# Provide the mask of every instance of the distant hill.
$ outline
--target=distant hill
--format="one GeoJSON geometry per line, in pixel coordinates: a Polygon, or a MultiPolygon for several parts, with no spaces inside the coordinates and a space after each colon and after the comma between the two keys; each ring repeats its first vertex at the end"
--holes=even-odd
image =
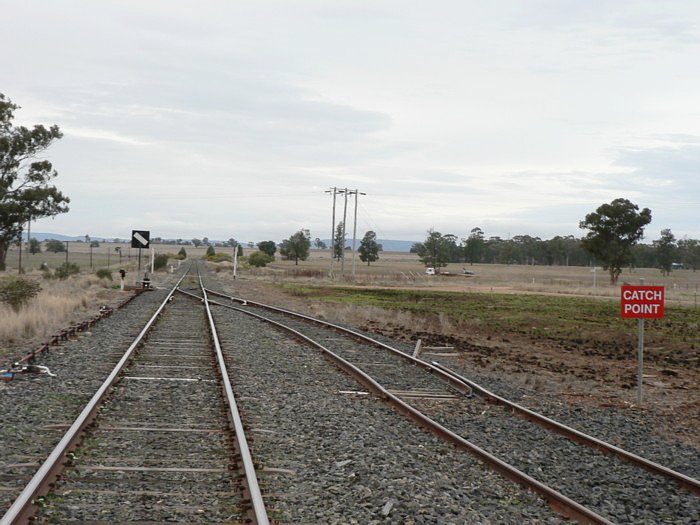
{"type": "MultiPolygon", "coordinates": [[[[383,251],[392,252],[409,252],[411,248],[417,241],[393,240],[377,239],[377,243],[382,245],[383,251]]],[[[327,244],[325,245],[330,246],[330,239],[321,239],[327,244]]],[[[347,243],[348,247],[352,243],[352,239],[348,239],[347,243]]],[[[356,239],[356,247],[359,247],[360,239],[356,239]]]]}
{"type": "Polygon", "coordinates": [[[381,244],[383,251],[394,252],[409,252],[411,248],[417,241],[391,240],[381,240],[381,239],[376,241],[381,244]]]}
{"type": "MultiPolygon", "coordinates": [[[[31,237],[36,239],[40,241],[44,241],[50,239],[58,240],[63,241],[84,241],[86,236],[69,236],[61,234],[56,233],[32,232],[31,233],[31,237]]],[[[112,241],[114,238],[109,238],[97,236],[90,236],[91,240],[102,241],[112,241]]],[[[27,240],[27,232],[23,232],[23,238],[27,240]]]]}

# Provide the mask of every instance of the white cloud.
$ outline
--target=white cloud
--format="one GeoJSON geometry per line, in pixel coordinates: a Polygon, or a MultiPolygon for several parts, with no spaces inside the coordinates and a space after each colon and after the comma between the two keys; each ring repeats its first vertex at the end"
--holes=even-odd
{"type": "Polygon", "coordinates": [[[94,235],[121,236],[135,223],[159,236],[195,236],[281,239],[302,225],[321,237],[330,227],[330,199],[322,191],[332,186],[357,188],[367,193],[358,222],[387,238],[421,239],[430,226],[462,236],[479,224],[488,234],[579,235],[578,220],[601,203],[623,195],[653,209],[655,225],[700,238],[692,207],[700,201],[695,185],[700,129],[700,74],[692,67],[700,50],[700,8],[693,3],[628,1],[444,2],[439,9],[421,2],[300,1],[255,3],[156,1],[146,3],[70,0],[59,4],[30,0],[5,7],[8,24],[0,36],[0,46],[14,51],[3,56],[4,92],[24,108],[16,116],[24,123],[59,123],[66,136],[49,153],[60,174],[56,182],[72,199],[71,213],[46,222],[46,227],[81,234],[88,223],[94,235]]]}

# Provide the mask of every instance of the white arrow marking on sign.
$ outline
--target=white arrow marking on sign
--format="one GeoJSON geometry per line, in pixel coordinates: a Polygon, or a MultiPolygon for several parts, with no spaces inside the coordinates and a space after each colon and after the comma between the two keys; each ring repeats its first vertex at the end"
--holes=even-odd
{"type": "Polygon", "coordinates": [[[140,233],[136,232],[133,234],[133,238],[134,238],[138,241],[144,246],[145,246],[149,243],[148,242],[140,233]]]}

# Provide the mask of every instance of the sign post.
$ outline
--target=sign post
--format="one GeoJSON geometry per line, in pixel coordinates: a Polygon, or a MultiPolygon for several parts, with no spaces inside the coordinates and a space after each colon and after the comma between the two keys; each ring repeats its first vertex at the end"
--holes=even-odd
{"type": "Polygon", "coordinates": [[[150,231],[138,230],[132,230],[131,247],[139,249],[138,263],[138,267],[137,280],[140,276],[141,264],[141,248],[149,248],[150,242],[149,244],[150,231]]]}
{"type": "Polygon", "coordinates": [[[647,318],[664,318],[664,297],[665,295],[663,286],[643,286],[643,279],[639,279],[641,284],[638,286],[622,285],[621,290],[621,308],[620,312],[622,318],[638,318],[638,376],[637,380],[638,388],[638,403],[641,404],[643,397],[643,362],[644,340],[644,320],[647,318]]]}

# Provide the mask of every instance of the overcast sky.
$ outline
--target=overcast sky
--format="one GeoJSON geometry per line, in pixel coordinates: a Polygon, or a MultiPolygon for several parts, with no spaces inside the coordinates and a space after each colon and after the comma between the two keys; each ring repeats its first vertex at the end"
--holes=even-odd
{"type": "MultiPolygon", "coordinates": [[[[359,188],[358,237],[371,228],[383,239],[424,240],[428,228],[464,237],[477,225],[489,237],[583,235],[577,223],[601,204],[622,196],[652,210],[653,220],[646,230],[646,242],[658,238],[661,229],[671,228],[676,236],[700,238],[700,1],[380,1],[190,1],[0,0],[3,23],[0,33],[0,91],[22,107],[16,114],[16,124],[58,124],[65,135],[47,154],[60,174],[55,184],[71,198],[70,213],[33,223],[32,230],[78,235],[129,237],[132,229],[151,230],[151,236],[249,240],[282,239],[305,227],[313,237],[330,237],[332,200],[324,191],[334,187],[359,188]]],[[[355,203],[348,201],[348,223],[355,203]]]]}

